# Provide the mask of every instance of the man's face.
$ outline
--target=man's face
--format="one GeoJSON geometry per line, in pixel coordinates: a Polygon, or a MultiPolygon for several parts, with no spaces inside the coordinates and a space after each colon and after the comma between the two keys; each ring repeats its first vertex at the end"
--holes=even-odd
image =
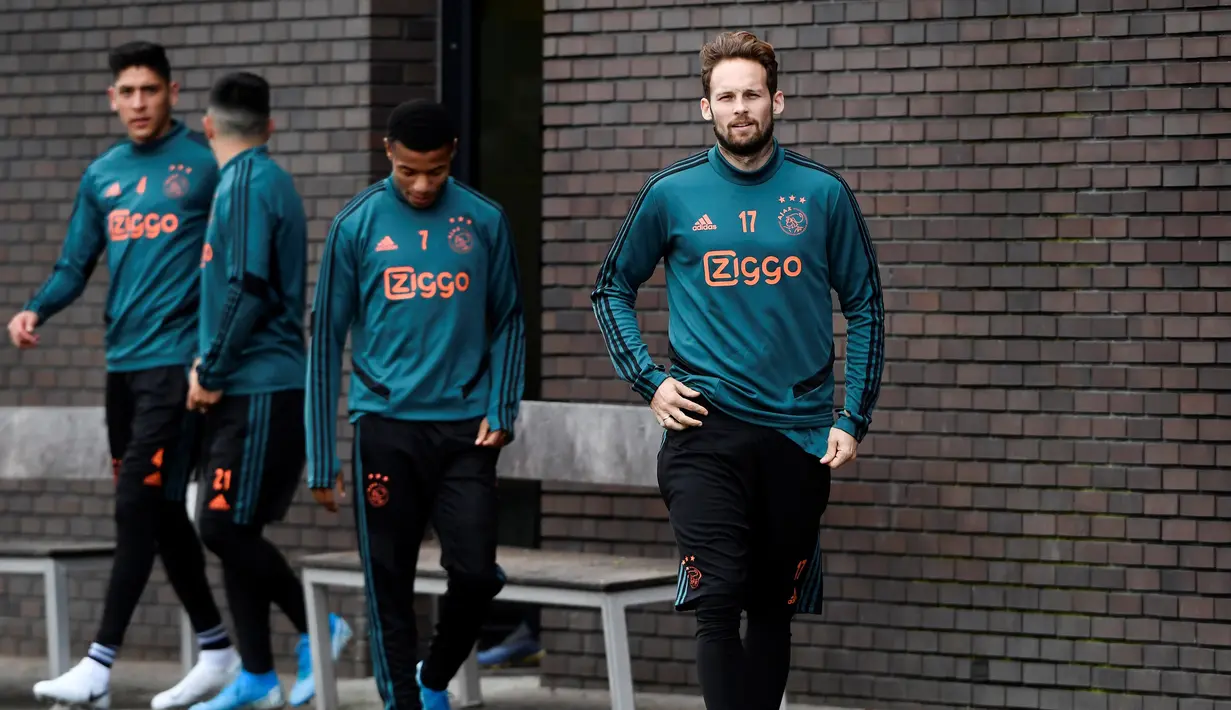
{"type": "Polygon", "coordinates": [[[714,66],[710,76],[710,96],[700,100],[703,118],[712,122],[715,135],[721,147],[735,155],[752,155],[757,153],[771,141],[773,134],[773,115],[781,112],[784,106],[784,97],[780,90],[771,95],[768,87],[766,70],[756,61],[744,59],[727,59],[714,66]]]}
{"type": "Polygon", "coordinates": [[[171,108],[176,104],[178,97],[178,85],[174,82],[169,83],[148,67],[131,67],[122,71],[108,90],[111,106],[124,124],[131,140],[140,144],[162,135],[170,121],[171,108]]]}
{"type": "Polygon", "coordinates": [[[449,176],[456,143],[428,152],[419,152],[411,151],[400,143],[385,138],[386,153],[392,165],[392,177],[399,190],[411,205],[421,209],[429,207],[435,202],[442,188],[449,176]]]}

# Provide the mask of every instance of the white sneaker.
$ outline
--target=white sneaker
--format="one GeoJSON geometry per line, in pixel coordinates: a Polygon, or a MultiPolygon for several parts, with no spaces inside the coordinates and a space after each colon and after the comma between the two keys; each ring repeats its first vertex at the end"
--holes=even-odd
{"type": "Polygon", "coordinates": [[[151,709],[156,710],[169,710],[173,708],[184,708],[213,697],[234,680],[241,667],[241,661],[239,655],[233,647],[222,649],[201,651],[197,662],[185,677],[173,687],[155,696],[151,702],[151,709]]]}
{"type": "Polygon", "coordinates": [[[90,708],[96,710],[107,710],[110,706],[110,696],[109,687],[110,669],[91,658],[86,657],[70,670],[55,679],[40,681],[33,686],[34,697],[41,702],[54,702],[76,708],[90,708]]]}

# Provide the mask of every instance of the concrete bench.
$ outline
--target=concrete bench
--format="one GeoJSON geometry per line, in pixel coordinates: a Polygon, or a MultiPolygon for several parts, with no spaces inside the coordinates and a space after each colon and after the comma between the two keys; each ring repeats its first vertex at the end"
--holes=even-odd
{"type": "Polygon", "coordinates": [[[44,586],[48,663],[51,677],[59,675],[71,668],[72,640],[69,631],[68,575],[79,571],[109,568],[114,554],[114,542],[24,538],[0,541],[0,574],[22,574],[43,576],[44,586]]]}
{"type": "MultiPolygon", "coordinates": [[[[612,706],[613,710],[634,710],[635,706],[625,611],[630,607],[673,601],[677,595],[678,565],[671,560],[501,547],[496,558],[508,579],[498,598],[505,601],[540,603],[545,605],[597,609],[601,612],[612,706]]],[[[343,552],[306,556],[302,563],[318,710],[338,710],[336,679],[331,659],[326,588],[330,586],[362,588],[365,582],[358,552],[343,552]]],[[[419,559],[415,592],[438,598],[446,591],[448,579],[440,564],[440,547],[425,544],[419,559]]],[[[482,704],[476,658],[473,651],[450,687],[461,708],[482,704]]]]}
{"type": "MultiPolygon", "coordinates": [[[[0,407],[0,480],[110,480],[112,471],[103,410],[93,407],[0,407]]],[[[49,677],[54,677],[70,669],[74,642],[69,633],[68,619],[67,574],[83,570],[109,570],[114,551],[114,541],[23,538],[0,542],[0,573],[43,575],[45,587],[49,677]]],[[[191,669],[197,653],[196,636],[186,613],[181,608],[181,633],[180,656],[185,672],[191,669]]],[[[196,481],[189,483],[186,502],[190,518],[195,522],[199,501],[196,481]]]]}

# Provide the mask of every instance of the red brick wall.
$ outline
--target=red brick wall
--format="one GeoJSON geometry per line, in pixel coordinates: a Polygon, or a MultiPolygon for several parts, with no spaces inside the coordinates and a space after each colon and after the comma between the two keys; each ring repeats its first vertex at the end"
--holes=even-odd
{"type": "MultiPolygon", "coordinates": [[[[4,324],[50,272],[60,248],[80,173],[96,155],[123,135],[117,121],[106,113],[106,49],[125,41],[146,37],[166,44],[181,93],[178,115],[196,129],[210,84],[225,72],[243,68],[259,72],[272,83],[276,132],[270,149],[294,175],[310,220],[310,279],[315,280],[320,252],[329,223],[346,201],[389,169],[371,139],[373,127],[383,128],[388,108],[410,97],[435,95],[435,1],[287,0],[235,3],[183,2],[125,9],[108,2],[77,2],[72,9],[55,0],[6,3],[0,11],[0,271],[0,312],[4,324]]],[[[40,349],[19,354],[5,342],[0,349],[0,405],[102,405],[104,385],[101,310],[107,282],[107,268],[99,268],[82,298],[43,328],[40,349]]],[[[110,479],[90,482],[0,481],[0,536],[113,536],[110,479]]],[[[349,504],[335,517],[316,506],[304,489],[284,524],[272,527],[268,535],[292,558],[310,552],[356,549],[349,504]]],[[[158,564],[122,650],[122,658],[166,658],[178,649],[178,604],[158,564]]],[[[32,578],[0,576],[0,655],[43,653],[41,583],[32,578]]],[[[73,579],[71,590],[74,651],[83,653],[100,620],[106,575],[73,579]]],[[[361,595],[335,592],[335,610],[343,612],[357,631],[344,673],[366,672],[366,623],[361,595]]],[[[275,612],[276,648],[287,671],[295,638],[286,619],[275,612]]],[[[349,427],[341,427],[341,456],[349,458],[349,427]]],[[[215,584],[215,597],[225,609],[222,585],[215,584]]],[[[211,562],[211,576],[219,582],[217,565],[211,562]]]]}
{"type": "MultiPolygon", "coordinates": [[[[544,276],[546,398],[639,402],[614,375],[588,306],[595,269],[647,175],[713,140],[697,109],[699,44],[721,29],[753,28],[779,49],[787,110],[776,131],[784,143],[840,171],[855,189],[878,248],[888,316],[887,362],[879,410],[856,464],[840,471],[827,521],[828,606],[824,622],[797,624],[791,693],[834,704],[875,708],[1035,707],[1111,709],[1222,701],[1229,692],[1231,629],[1221,604],[1231,566],[1217,545],[1231,541],[1227,469],[1231,464],[1231,266],[1230,188],[1231,2],[1184,0],[861,0],[850,2],[574,2],[547,0],[544,276]]],[[[552,489],[544,498],[546,545],[674,555],[657,495],[552,489]]],[[[647,688],[692,684],[691,620],[661,612],[635,616],[636,679],[647,688]]],[[[596,614],[548,613],[550,675],[559,684],[603,685],[604,670],[596,614]]],[[[660,273],[641,294],[642,322],[652,353],[666,355],[665,301],[660,273]]]]}

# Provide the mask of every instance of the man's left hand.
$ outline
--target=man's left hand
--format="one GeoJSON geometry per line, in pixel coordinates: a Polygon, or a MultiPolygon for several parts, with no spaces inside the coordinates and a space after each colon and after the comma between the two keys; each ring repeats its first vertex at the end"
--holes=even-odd
{"type": "Polygon", "coordinates": [[[222,391],[212,391],[203,389],[199,383],[196,368],[195,362],[190,374],[190,385],[187,404],[187,409],[191,411],[204,412],[211,406],[217,403],[222,397],[222,391]]]}
{"type": "Polygon", "coordinates": [[[479,446],[497,448],[503,447],[508,441],[508,434],[503,430],[491,430],[489,422],[485,416],[481,421],[477,437],[474,445],[479,446]]]}
{"type": "Polygon", "coordinates": [[[820,463],[828,465],[831,469],[836,469],[848,462],[855,460],[858,441],[848,433],[836,427],[831,427],[828,442],[828,448],[825,456],[820,459],[820,463]]]}

